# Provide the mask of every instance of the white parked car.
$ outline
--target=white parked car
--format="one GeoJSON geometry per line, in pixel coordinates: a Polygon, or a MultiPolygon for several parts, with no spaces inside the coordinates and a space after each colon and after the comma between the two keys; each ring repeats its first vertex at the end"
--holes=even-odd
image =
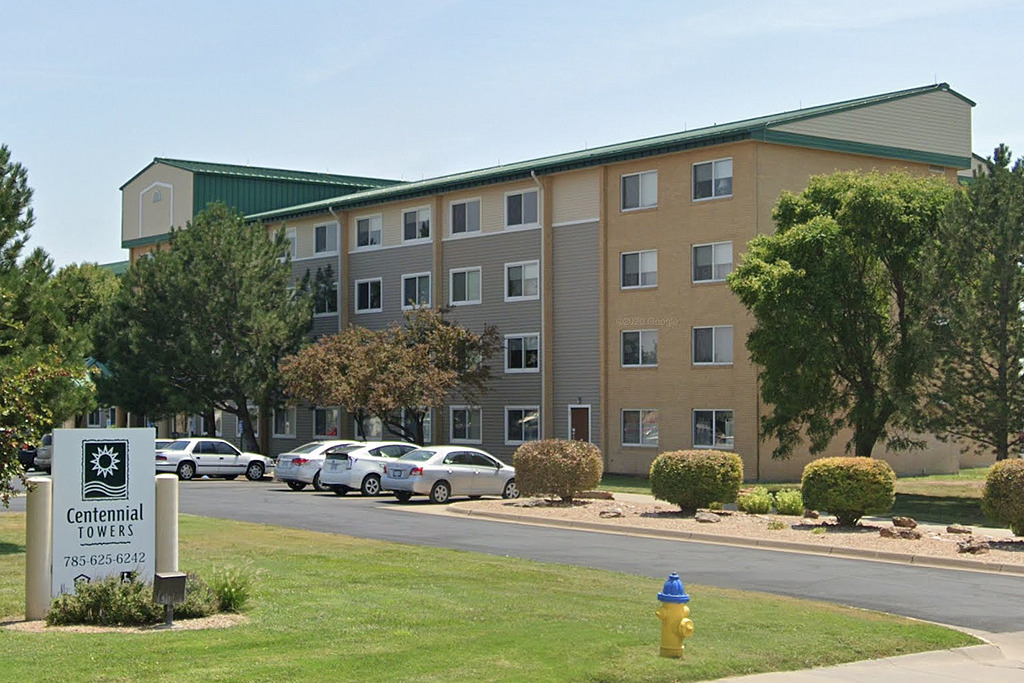
{"type": "Polygon", "coordinates": [[[358,443],[351,440],[327,440],[307,443],[278,456],[275,471],[275,479],[287,485],[291,490],[300,491],[310,484],[318,491],[327,491],[320,482],[321,470],[324,460],[324,452],[332,448],[358,443]]]}
{"type": "Polygon", "coordinates": [[[209,438],[184,438],[175,440],[166,447],[155,452],[156,462],[156,472],[161,473],[176,473],[181,480],[189,480],[196,476],[208,475],[233,479],[243,474],[251,481],[260,480],[273,466],[273,460],[257,453],[242,452],[228,442],[221,439],[209,438]]]}
{"type": "Polygon", "coordinates": [[[391,462],[409,452],[418,449],[415,445],[403,442],[381,442],[360,443],[344,446],[334,447],[326,451],[323,467],[320,473],[320,481],[322,486],[331,490],[337,495],[344,495],[350,491],[358,490],[365,496],[378,495],[382,490],[381,481],[386,463],[391,462]]]}
{"type": "Polygon", "coordinates": [[[428,446],[409,452],[397,460],[386,464],[386,468],[382,483],[383,489],[393,491],[399,502],[407,502],[414,495],[427,495],[433,503],[445,503],[454,495],[464,495],[473,498],[485,495],[499,495],[505,499],[518,498],[519,494],[515,479],[515,469],[482,450],[460,446],[428,446]]]}

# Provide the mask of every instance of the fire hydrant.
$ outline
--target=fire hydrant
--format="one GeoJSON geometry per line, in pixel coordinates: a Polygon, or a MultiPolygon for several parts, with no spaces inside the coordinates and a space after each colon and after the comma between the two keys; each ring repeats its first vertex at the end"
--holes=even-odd
{"type": "Polygon", "coordinates": [[[690,611],[687,604],[691,598],[686,592],[678,574],[672,572],[665,583],[662,592],[658,594],[658,599],[661,604],[655,615],[662,621],[660,656],[677,658],[681,657],[684,649],[683,640],[693,636],[694,626],[692,620],[688,618],[690,611]]]}

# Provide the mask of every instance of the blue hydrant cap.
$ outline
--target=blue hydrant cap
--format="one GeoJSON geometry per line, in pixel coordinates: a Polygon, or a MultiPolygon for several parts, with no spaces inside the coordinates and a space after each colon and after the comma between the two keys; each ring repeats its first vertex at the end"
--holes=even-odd
{"type": "Polygon", "coordinates": [[[685,588],[677,573],[671,573],[664,585],[662,592],[657,595],[660,602],[677,603],[686,603],[690,601],[690,596],[685,592],[685,588]]]}

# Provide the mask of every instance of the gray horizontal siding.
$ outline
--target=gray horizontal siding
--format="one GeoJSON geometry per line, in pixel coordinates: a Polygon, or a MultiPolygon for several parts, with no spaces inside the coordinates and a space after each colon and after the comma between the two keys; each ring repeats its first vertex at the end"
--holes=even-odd
{"type": "Polygon", "coordinates": [[[349,270],[347,274],[343,300],[348,309],[351,323],[358,326],[378,330],[402,319],[402,275],[432,271],[433,247],[430,243],[372,251],[350,253],[348,261],[349,270]],[[382,278],[382,311],[378,313],[355,313],[355,281],[382,278]]]}

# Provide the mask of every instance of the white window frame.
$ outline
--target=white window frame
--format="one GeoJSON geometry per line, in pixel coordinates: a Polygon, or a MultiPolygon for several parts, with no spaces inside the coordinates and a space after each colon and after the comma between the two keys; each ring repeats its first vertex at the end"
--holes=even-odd
{"type": "Polygon", "coordinates": [[[539,373],[541,364],[540,355],[540,337],[539,333],[522,333],[505,335],[504,352],[504,372],[508,374],[520,374],[539,373]],[[514,368],[510,366],[509,340],[518,339],[523,340],[524,345],[523,350],[524,368],[514,368]],[[533,368],[525,367],[526,351],[525,340],[529,338],[534,338],[537,343],[537,367],[533,368]]]}
{"type": "Polygon", "coordinates": [[[697,408],[692,410],[691,419],[691,436],[692,448],[697,449],[735,450],[735,411],[732,409],[723,409],[697,408]],[[714,426],[717,421],[717,414],[726,412],[731,413],[733,421],[733,430],[732,443],[720,445],[713,442],[717,441],[714,431],[714,426]],[[698,444],[696,438],[696,416],[698,412],[705,413],[711,412],[712,424],[712,445],[698,444]]]}
{"type": "MultiPolygon", "coordinates": [[[[254,437],[259,437],[260,420],[259,413],[259,407],[250,405],[249,408],[249,414],[253,419],[252,424],[254,437]]],[[[243,420],[236,418],[236,438],[241,439],[243,435],[243,420]]]]}
{"type": "Polygon", "coordinates": [[[313,230],[314,236],[314,255],[317,257],[335,255],[339,253],[338,245],[339,241],[338,222],[332,222],[316,225],[313,230]],[[321,251],[317,251],[317,231],[322,228],[325,230],[325,250],[321,251]],[[334,234],[334,250],[330,249],[331,244],[330,235],[334,234]]]}
{"type": "Polygon", "coordinates": [[[650,249],[648,250],[640,250],[620,253],[620,288],[624,290],[656,288],[658,271],[657,262],[657,249],[650,249]],[[637,255],[638,265],[638,284],[634,285],[628,285],[624,283],[625,272],[624,263],[625,257],[637,255]],[[644,255],[653,254],[655,263],[653,273],[656,281],[652,284],[643,284],[643,274],[653,272],[643,270],[644,255]]]}
{"type": "Polygon", "coordinates": [[[449,237],[463,237],[478,234],[482,232],[482,227],[481,225],[483,220],[482,201],[480,197],[475,197],[450,202],[448,215],[449,219],[449,237]],[[475,230],[468,230],[468,209],[467,212],[467,229],[459,232],[455,231],[454,211],[456,206],[461,205],[467,205],[475,202],[477,205],[478,223],[475,230]]]}
{"type": "Polygon", "coordinates": [[[482,276],[482,268],[478,266],[476,267],[449,269],[449,305],[453,307],[457,306],[476,305],[482,303],[482,287],[483,283],[482,276]],[[462,301],[454,301],[454,279],[457,274],[465,274],[476,271],[478,279],[478,297],[475,299],[469,299],[462,301]]]}
{"type": "Polygon", "coordinates": [[[314,292],[314,318],[338,316],[339,312],[338,293],[338,289],[340,285],[339,280],[335,279],[333,283],[335,310],[333,311],[317,311],[316,309],[319,297],[319,291],[314,292]]]}
{"type": "Polygon", "coordinates": [[[519,230],[539,227],[541,219],[540,212],[541,212],[540,197],[539,191],[536,188],[511,191],[504,194],[503,205],[503,212],[504,228],[507,230],[519,230]],[[523,222],[516,224],[509,223],[509,217],[508,202],[510,197],[517,196],[525,197],[525,196],[531,194],[535,196],[537,219],[532,222],[523,222]]]}
{"type": "Polygon", "coordinates": [[[357,279],[354,284],[354,295],[353,306],[355,314],[365,314],[378,313],[383,311],[384,296],[382,278],[357,279]],[[378,285],[379,289],[379,307],[362,309],[359,306],[359,289],[361,285],[372,285],[375,281],[378,285]]]}
{"type": "Polygon", "coordinates": [[[402,240],[403,244],[418,244],[431,242],[432,236],[433,224],[430,205],[423,206],[405,209],[401,212],[402,222],[401,220],[402,240]],[[420,214],[425,212],[426,216],[427,230],[427,236],[421,237],[407,238],[405,232],[407,214],[416,214],[416,233],[419,234],[420,218],[420,214]]]}
{"type": "Polygon", "coordinates": [[[724,282],[729,273],[725,273],[726,277],[716,278],[716,271],[719,263],[716,259],[716,255],[718,248],[728,244],[730,253],[729,268],[729,272],[732,273],[734,261],[733,246],[732,241],[715,242],[691,245],[691,279],[694,284],[703,283],[717,283],[724,282]],[[710,247],[712,252],[712,258],[711,263],[712,277],[708,279],[697,279],[696,268],[696,253],[697,249],[710,247]]]}
{"type": "Polygon", "coordinates": [[[298,255],[298,246],[297,229],[294,227],[290,227],[285,229],[286,253],[280,259],[282,263],[289,260],[293,261],[297,259],[298,255]]]}
{"type": "Polygon", "coordinates": [[[620,211],[624,212],[639,211],[658,207],[658,171],[655,169],[633,173],[623,174],[620,177],[619,189],[620,191],[620,211]],[[636,177],[638,180],[638,206],[630,207],[625,206],[625,199],[624,184],[626,179],[636,177]],[[643,191],[644,177],[653,174],[654,178],[655,188],[653,202],[645,202],[645,197],[643,191]]]}
{"type": "Polygon", "coordinates": [[[352,429],[353,437],[357,439],[364,439],[364,441],[382,441],[384,431],[383,426],[383,422],[379,417],[373,416],[367,416],[363,418],[362,423],[363,434],[360,434],[358,421],[355,415],[352,415],[352,429]]]}
{"type": "Polygon", "coordinates": [[[696,366],[728,366],[733,364],[733,325],[719,325],[717,326],[695,326],[692,328],[691,341],[691,355],[692,363],[696,366]],[[697,348],[696,337],[698,330],[712,330],[712,361],[698,361],[696,357],[696,352],[697,348]],[[729,340],[730,355],[728,360],[716,360],[718,355],[719,337],[719,332],[728,330],[729,340]]]}
{"type": "Polygon", "coordinates": [[[659,438],[659,442],[644,442],[644,434],[643,430],[644,420],[644,415],[652,412],[657,413],[658,409],[646,408],[648,409],[622,409],[620,412],[620,440],[621,446],[626,447],[658,448],[660,440],[660,415],[658,416],[659,438]],[[625,442],[625,413],[639,413],[639,442],[625,442]]]}
{"type": "Polygon", "coordinates": [[[542,436],[540,422],[541,418],[539,406],[535,405],[529,406],[522,406],[514,405],[514,406],[504,406],[504,441],[505,445],[520,445],[529,441],[540,440],[542,436]],[[529,439],[515,440],[510,438],[509,429],[509,414],[513,411],[521,411],[523,414],[521,421],[525,418],[527,412],[532,412],[536,413],[536,423],[537,439],[529,439]]]}
{"type": "Polygon", "coordinates": [[[529,261],[513,262],[504,264],[504,278],[503,293],[505,302],[513,302],[535,300],[540,298],[541,276],[539,266],[539,260],[533,260],[529,261]],[[527,280],[525,270],[528,266],[532,266],[536,268],[537,272],[536,279],[537,284],[536,287],[537,293],[533,295],[528,295],[512,296],[508,294],[509,288],[509,275],[510,269],[518,267],[523,269],[522,287],[524,292],[526,291],[526,284],[527,280]]]}
{"type": "MultiPolygon", "coordinates": [[[[432,427],[433,419],[433,409],[426,411],[423,423],[423,440],[425,445],[433,443],[433,431],[432,427]]],[[[408,423],[407,408],[401,408],[401,419],[403,424],[408,423]]]]}
{"type": "Polygon", "coordinates": [[[297,439],[297,427],[296,423],[297,415],[297,410],[295,406],[291,406],[284,408],[275,408],[273,412],[272,421],[272,437],[280,439],[297,439]],[[286,422],[290,429],[290,432],[279,433],[277,430],[277,415],[283,412],[287,413],[286,422]]]}
{"type": "Polygon", "coordinates": [[[483,417],[482,408],[476,406],[458,405],[453,405],[449,407],[449,439],[450,443],[467,444],[481,444],[483,440],[483,417]],[[478,419],[480,438],[476,439],[468,438],[455,438],[454,415],[455,411],[477,411],[478,419]]]}
{"type": "Polygon", "coordinates": [[[402,310],[411,310],[419,308],[430,308],[432,304],[432,276],[431,272],[423,272],[419,273],[403,274],[401,277],[401,284],[400,293],[402,310]],[[412,279],[417,279],[417,295],[419,291],[418,280],[423,277],[427,278],[427,301],[414,304],[409,303],[405,295],[406,281],[412,279]]]}
{"type": "Polygon", "coordinates": [[[732,180],[734,177],[732,165],[733,158],[731,157],[717,159],[699,162],[692,164],[691,175],[691,200],[694,202],[700,202],[733,197],[733,185],[732,180]],[[712,170],[712,194],[707,197],[696,197],[696,168],[699,166],[709,165],[710,163],[712,170]],[[730,163],[730,190],[728,194],[716,194],[716,173],[718,165],[727,161],[730,163]]]}
{"type": "Polygon", "coordinates": [[[355,231],[355,251],[366,251],[378,249],[383,245],[383,215],[380,213],[357,216],[354,221],[355,231]],[[359,226],[361,221],[365,221],[369,224],[367,235],[369,242],[368,244],[360,244],[360,239],[359,226]],[[376,233],[376,243],[373,242],[374,233],[376,233]],[[375,231],[373,227],[375,220],[377,227],[375,231]]]}
{"type": "Polygon", "coordinates": [[[657,339],[658,333],[658,329],[643,329],[641,330],[623,330],[620,334],[620,363],[622,368],[647,368],[658,367],[657,358],[654,363],[643,363],[643,348],[645,335],[653,334],[657,339]],[[634,364],[625,362],[624,353],[625,348],[624,339],[625,334],[639,333],[638,344],[638,363],[634,364]]]}
{"type": "MultiPolygon", "coordinates": [[[[337,439],[340,437],[341,417],[341,411],[340,407],[333,406],[313,406],[313,435],[314,439],[337,439]],[[325,434],[317,433],[317,424],[316,413],[321,411],[334,413],[334,421],[336,434],[325,434]]],[[[325,419],[325,426],[329,420],[325,419]]]]}

